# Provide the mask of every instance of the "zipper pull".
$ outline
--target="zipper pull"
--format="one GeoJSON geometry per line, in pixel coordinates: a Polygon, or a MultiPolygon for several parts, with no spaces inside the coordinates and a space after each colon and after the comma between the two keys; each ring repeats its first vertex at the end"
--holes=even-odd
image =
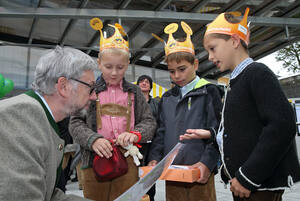
{"type": "Polygon", "coordinates": [[[189,97],[188,102],[188,110],[192,109],[191,108],[191,97],[189,97]]]}

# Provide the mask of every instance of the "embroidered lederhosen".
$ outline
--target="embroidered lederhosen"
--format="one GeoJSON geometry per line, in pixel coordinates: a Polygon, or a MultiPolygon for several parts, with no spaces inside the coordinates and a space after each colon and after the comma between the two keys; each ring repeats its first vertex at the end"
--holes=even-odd
{"type": "MultiPolygon", "coordinates": [[[[95,174],[92,168],[88,168],[83,170],[83,181],[84,179],[83,189],[84,197],[94,200],[99,201],[107,200],[108,201],[112,201],[114,200],[127,190],[138,181],[138,168],[134,163],[132,157],[127,157],[128,171],[126,174],[114,179],[110,181],[102,182],[98,182],[95,178],[95,174]]],[[[129,132],[130,130],[130,126],[132,111],[131,107],[132,107],[131,93],[128,93],[128,106],[123,106],[116,104],[110,103],[104,104],[100,104],[100,100],[96,100],[96,112],[97,126],[97,130],[102,128],[102,122],[101,117],[104,115],[108,115],[118,117],[126,117],[127,123],[126,127],[126,131],[129,132]]],[[[125,150],[120,147],[120,149],[124,154],[125,150]]]]}

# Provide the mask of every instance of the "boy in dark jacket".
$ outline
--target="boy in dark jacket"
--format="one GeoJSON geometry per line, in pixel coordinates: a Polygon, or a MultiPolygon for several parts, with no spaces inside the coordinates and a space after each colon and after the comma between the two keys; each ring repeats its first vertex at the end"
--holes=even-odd
{"type": "MultiPolygon", "coordinates": [[[[187,128],[204,128],[209,129],[212,133],[216,129],[219,123],[219,117],[221,109],[221,99],[219,89],[207,81],[199,78],[196,74],[198,67],[198,61],[195,57],[193,45],[190,38],[192,31],[190,27],[185,23],[181,22],[182,29],[187,33],[187,37],[185,41],[181,42],[175,40],[172,35],[178,28],[177,23],[172,23],[165,28],[165,33],[169,34],[169,40],[165,47],[166,56],[165,60],[168,65],[168,69],[171,77],[176,86],[164,94],[159,104],[159,127],[151,145],[149,157],[149,165],[155,165],[179,142],[179,135],[184,134],[187,128]]],[[[190,201],[199,200],[212,201],[216,200],[214,181],[214,171],[216,167],[219,156],[217,148],[206,140],[195,140],[191,141],[187,141],[185,146],[175,159],[173,164],[182,165],[193,165],[193,167],[200,169],[201,175],[197,183],[189,183],[166,181],[166,195],[167,201],[173,201],[181,200],[190,201]]]]}
{"type": "MultiPolygon", "coordinates": [[[[225,100],[220,128],[216,140],[219,145],[223,162],[222,177],[225,182],[230,181],[233,197],[235,201],[244,200],[245,197],[252,201],[268,200],[269,201],[281,201],[283,192],[286,187],[291,187],[293,183],[300,180],[300,168],[297,156],[295,141],[296,127],[293,110],[284,94],[276,77],[270,69],[263,64],[255,62],[250,58],[247,49],[249,41],[249,32],[247,24],[247,16],[250,9],[247,8],[242,20],[238,20],[232,13],[222,13],[208,26],[204,38],[204,47],[208,51],[210,60],[222,71],[231,70],[230,82],[225,96],[225,100]]],[[[200,138],[206,138],[211,136],[214,140],[215,136],[203,130],[187,130],[187,134],[179,138],[181,139],[200,138]]]]}

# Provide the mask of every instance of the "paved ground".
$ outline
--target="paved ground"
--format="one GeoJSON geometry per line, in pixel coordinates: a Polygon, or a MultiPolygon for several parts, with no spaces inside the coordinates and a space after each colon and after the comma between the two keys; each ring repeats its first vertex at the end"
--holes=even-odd
{"type": "MultiPolygon", "coordinates": [[[[231,201],[233,200],[229,188],[228,189],[224,189],[224,185],[225,184],[221,183],[219,175],[216,175],[215,180],[217,199],[217,201],[231,201]]],[[[298,182],[293,188],[292,190],[286,190],[283,196],[283,201],[300,201],[300,182],[298,182]]],[[[165,194],[164,181],[157,181],[157,185],[156,191],[157,191],[155,199],[157,201],[165,201],[165,194]]],[[[83,194],[81,190],[78,190],[78,183],[73,183],[69,182],[67,186],[67,194],[75,194],[83,197],[83,194]]],[[[297,136],[296,138],[298,153],[299,158],[300,156],[300,136],[297,136]]]]}
{"type": "MultiPolygon", "coordinates": [[[[224,184],[220,182],[220,179],[218,175],[215,178],[216,187],[217,201],[232,201],[231,191],[230,193],[229,189],[224,189],[224,184]]],[[[297,183],[292,191],[290,190],[286,190],[283,197],[283,201],[300,201],[300,183],[297,183]]],[[[164,181],[158,181],[157,184],[157,191],[155,199],[157,201],[165,201],[165,194],[164,181]]],[[[84,196],[81,190],[78,190],[78,183],[76,182],[72,182],[74,183],[69,182],[67,186],[67,194],[75,194],[80,196],[84,196]]]]}

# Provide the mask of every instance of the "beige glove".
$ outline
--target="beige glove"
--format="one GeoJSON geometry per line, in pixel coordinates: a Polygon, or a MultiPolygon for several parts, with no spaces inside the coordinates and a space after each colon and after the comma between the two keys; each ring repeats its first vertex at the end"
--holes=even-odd
{"type": "Polygon", "coordinates": [[[129,150],[123,154],[125,155],[123,156],[128,157],[129,155],[133,157],[134,161],[134,163],[137,165],[135,166],[139,166],[140,164],[139,158],[140,159],[144,158],[143,157],[143,156],[139,151],[139,150],[135,145],[131,144],[127,145],[129,146],[123,147],[123,148],[127,150],[129,150]]]}

